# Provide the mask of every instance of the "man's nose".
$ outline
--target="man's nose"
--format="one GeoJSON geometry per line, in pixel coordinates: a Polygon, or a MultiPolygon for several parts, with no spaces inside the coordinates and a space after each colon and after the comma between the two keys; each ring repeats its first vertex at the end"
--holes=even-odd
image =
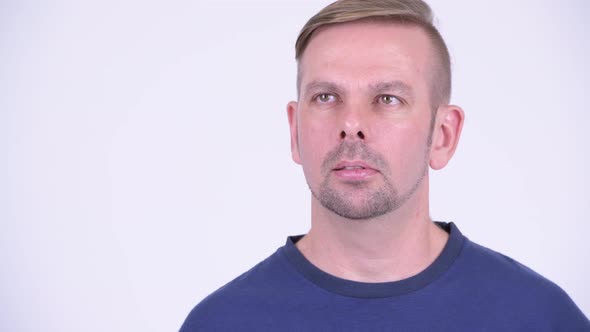
{"type": "MultiPolygon", "coordinates": [[[[347,133],[346,131],[342,130],[340,134],[341,139],[345,140],[347,136],[352,139],[355,138],[355,136],[354,132],[352,133],[347,133]]],[[[356,132],[356,138],[357,137],[362,140],[366,139],[365,138],[365,136],[363,132],[359,130],[359,131],[356,132]]]]}
{"type": "Polygon", "coordinates": [[[365,126],[362,115],[362,112],[359,108],[354,109],[346,110],[342,120],[342,128],[339,135],[342,140],[348,139],[353,140],[358,139],[365,140],[366,128],[362,128],[365,126]]]}

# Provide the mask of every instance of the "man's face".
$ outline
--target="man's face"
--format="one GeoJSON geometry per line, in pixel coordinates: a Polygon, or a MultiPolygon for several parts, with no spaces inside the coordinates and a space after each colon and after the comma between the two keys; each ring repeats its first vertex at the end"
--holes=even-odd
{"type": "Polygon", "coordinates": [[[293,160],[302,165],[306,179],[314,197],[326,208],[341,216],[352,219],[369,219],[396,210],[427,183],[421,180],[426,176],[429,159],[429,140],[431,132],[432,110],[430,104],[430,79],[432,55],[431,44],[425,33],[419,27],[382,23],[348,23],[325,27],[317,31],[307,47],[300,61],[300,94],[298,103],[291,102],[288,107],[291,130],[293,160]]]}

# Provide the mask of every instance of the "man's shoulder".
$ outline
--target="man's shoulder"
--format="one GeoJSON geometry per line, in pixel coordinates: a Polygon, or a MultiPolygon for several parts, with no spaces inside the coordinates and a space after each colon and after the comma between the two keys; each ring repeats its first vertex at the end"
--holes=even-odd
{"type": "Polygon", "coordinates": [[[468,240],[464,249],[464,257],[468,262],[471,270],[477,275],[490,282],[497,283],[503,283],[517,285],[523,284],[529,287],[556,291],[560,287],[534,270],[518,261],[502,253],[468,240]]]}
{"type": "Polygon", "coordinates": [[[460,280],[462,288],[468,292],[470,297],[475,298],[475,302],[484,301],[486,305],[513,308],[515,313],[519,312],[522,314],[527,308],[535,312],[535,317],[550,321],[559,326],[566,326],[571,323],[578,323],[587,327],[587,320],[573,301],[564,290],[555,283],[527,266],[514,259],[499,252],[468,240],[465,245],[464,251],[459,259],[463,260],[458,272],[464,275],[460,280]]]}
{"type": "Polygon", "coordinates": [[[273,254],[212,293],[195,306],[188,316],[180,331],[191,331],[203,328],[214,330],[224,330],[230,315],[233,321],[239,320],[239,314],[249,312],[248,308],[261,306],[261,301],[277,296],[276,291],[289,275],[288,266],[284,261],[280,248],[273,254]]]}
{"type": "Polygon", "coordinates": [[[454,242],[461,244],[457,255],[447,271],[446,278],[443,278],[443,283],[468,285],[476,286],[483,290],[490,288],[498,289],[511,288],[517,288],[521,291],[542,292],[557,294],[564,292],[557,285],[532,269],[516,260],[498,251],[494,250],[470,240],[460,232],[455,224],[449,222],[450,228],[451,238],[461,239],[454,242]]]}

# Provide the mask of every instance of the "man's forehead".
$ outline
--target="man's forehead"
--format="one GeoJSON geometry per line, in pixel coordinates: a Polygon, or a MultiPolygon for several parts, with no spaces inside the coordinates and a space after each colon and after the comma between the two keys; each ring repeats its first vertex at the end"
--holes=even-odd
{"type": "Polygon", "coordinates": [[[394,50],[401,51],[402,48],[409,50],[418,49],[423,52],[426,49],[430,50],[431,43],[427,34],[422,28],[414,24],[403,24],[399,23],[378,21],[376,22],[363,20],[343,23],[331,24],[318,28],[313,34],[302,56],[301,61],[310,57],[309,53],[313,53],[317,56],[318,51],[322,51],[322,55],[337,55],[339,50],[348,49],[352,51],[348,56],[364,52],[369,48],[373,49],[394,50]]]}
{"type": "Polygon", "coordinates": [[[351,80],[357,80],[369,88],[373,85],[394,81],[404,81],[409,84],[428,70],[431,51],[429,39],[420,27],[390,23],[358,22],[351,22],[326,26],[316,31],[298,64],[298,88],[306,89],[308,83],[317,81],[324,82],[330,81],[341,84],[351,80]]]}

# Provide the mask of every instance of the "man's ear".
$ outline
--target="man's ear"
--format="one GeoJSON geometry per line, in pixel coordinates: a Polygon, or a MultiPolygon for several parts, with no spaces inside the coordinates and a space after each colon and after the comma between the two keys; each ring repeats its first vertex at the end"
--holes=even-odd
{"type": "Polygon", "coordinates": [[[299,151],[298,140],[297,117],[297,113],[298,105],[296,101],[292,101],[288,103],[287,108],[288,119],[290,128],[290,138],[292,158],[295,163],[301,164],[299,151]]]}
{"type": "Polygon", "coordinates": [[[430,167],[436,170],[441,169],[447,165],[454,153],[458,144],[464,121],[464,113],[462,109],[455,105],[445,105],[438,108],[432,135],[432,142],[430,150],[430,167]]]}

